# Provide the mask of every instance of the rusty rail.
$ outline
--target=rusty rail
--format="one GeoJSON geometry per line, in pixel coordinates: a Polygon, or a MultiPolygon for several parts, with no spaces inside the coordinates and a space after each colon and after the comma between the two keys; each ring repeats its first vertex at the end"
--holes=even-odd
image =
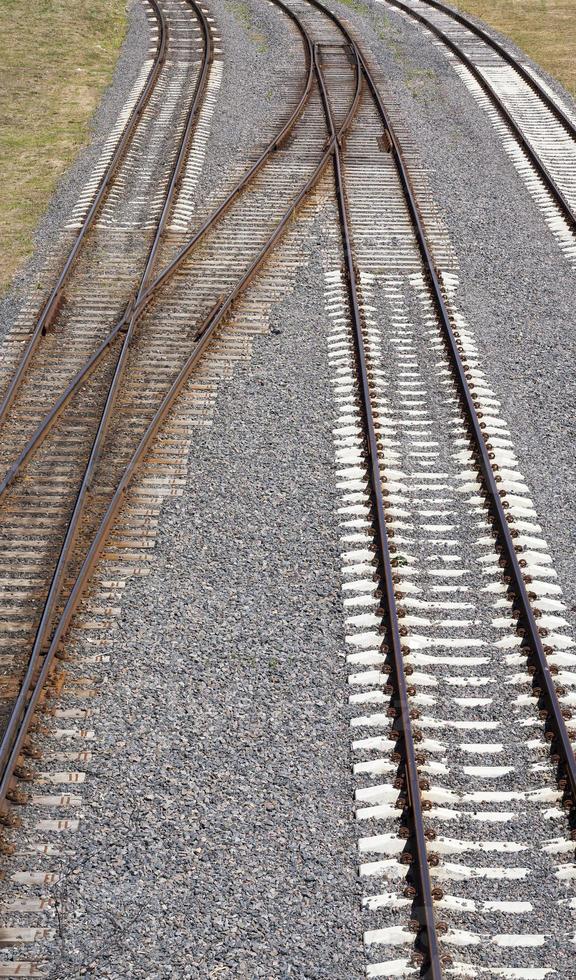
{"type": "MultiPolygon", "coordinates": [[[[487,95],[514,135],[571,229],[576,233],[576,214],[569,202],[541,159],[524,135],[522,130],[497,93],[494,87],[485,78],[480,70],[456,42],[451,39],[448,35],[424,16],[400,0],[386,0],[390,5],[399,9],[423,25],[441,41],[466,67],[487,95]]],[[[576,132],[562,112],[561,117],[570,125],[569,133],[576,139],[576,132]]],[[[532,87],[539,95],[543,94],[537,82],[533,81],[532,87]]],[[[515,59],[508,54],[507,61],[517,67],[515,59]]],[[[442,12],[453,13],[446,7],[442,12]]],[[[549,108],[550,99],[546,99],[546,104],[549,108]]],[[[430,5],[443,7],[436,3],[430,5]]]]}
{"type": "MultiPolygon", "coordinates": [[[[409,834],[406,844],[414,859],[414,908],[421,931],[419,942],[423,959],[422,972],[433,980],[441,980],[442,970],[434,913],[432,887],[429,870],[416,749],[413,734],[391,560],[389,548],[377,436],[370,389],[369,372],[363,332],[363,322],[358,295],[357,275],[353,258],[354,250],[348,208],[341,146],[336,137],[334,117],[323,74],[318,48],[315,48],[315,65],[329,132],[334,142],[333,165],[344,260],[344,267],[352,325],[367,464],[373,520],[376,532],[380,585],[385,605],[386,644],[392,652],[389,681],[395,692],[393,703],[399,714],[400,727],[398,733],[405,776],[407,827],[409,834]]],[[[354,44],[353,49],[358,77],[362,77],[359,51],[354,44]]]]}
{"type": "MultiPolygon", "coordinates": [[[[529,577],[525,580],[514,542],[513,516],[507,514],[508,504],[502,499],[489,456],[491,446],[478,416],[445,301],[440,277],[427,236],[424,223],[401,147],[367,62],[344,24],[318,0],[306,1],[322,11],[339,27],[350,46],[357,48],[361,67],[383,125],[389,136],[391,152],[395,163],[437,316],[445,339],[462,407],[468,426],[486,498],[497,535],[497,541],[505,563],[505,576],[515,600],[514,604],[519,626],[524,635],[524,648],[533,677],[533,688],[546,710],[545,731],[553,757],[558,764],[558,784],[564,792],[564,805],[572,819],[576,812],[576,766],[575,755],[565,723],[565,713],[560,704],[540,632],[528,593],[529,577]]],[[[399,0],[388,0],[400,6],[399,0]]]]}
{"type": "MultiPolygon", "coordinates": [[[[87,553],[55,628],[42,663],[40,646],[36,650],[35,662],[29,664],[26,687],[22,689],[11,719],[10,738],[5,735],[0,748],[0,805],[5,799],[40,696],[55,656],[133,478],[153,439],[225,317],[284,233],[295,211],[317,183],[330,161],[334,161],[343,234],[348,288],[353,303],[357,356],[366,365],[361,339],[361,323],[352,255],[346,207],[341,161],[340,140],[350,124],[356,109],[359,91],[358,86],[355,101],[339,131],[335,131],[328,100],[325,104],[330,128],[328,144],[318,165],[246,272],[224,299],[217,303],[199,329],[195,345],[163,399],[123,474],[87,553]]],[[[387,132],[434,303],[448,345],[456,379],[474,443],[482,478],[516,598],[535,668],[535,683],[542,685],[544,698],[549,706],[548,726],[552,729],[573,798],[576,786],[573,754],[516,553],[511,532],[492,469],[485,442],[452,329],[442,290],[440,276],[435,265],[402,151],[365,59],[343,24],[317,0],[307,0],[335,22],[351,46],[358,65],[372,95],[384,128],[387,132]]],[[[401,647],[397,645],[393,587],[385,527],[383,522],[378,532],[383,566],[383,577],[391,627],[395,677],[403,718],[408,707],[401,647]]],[[[139,304],[130,311],[131,322],[141,313],[157,288],[167,280],[216,218],[212,217],[179,254],[171,265],[141,292],[139,304]]],[[[439,977],[433,918],[425,913],[430,909],[426,880],[422,880],[423,924],[427,931],[430,968],[429,976],[439,977]]],[[[367,429],[374,505],[379,521],[383,511],[377,450],[367,429]]],[[[419,784],[414,782],[415,762],[411,760],[407,781],[413,821],[418,815],[419,784]]],[[[220,216],[255,172],[253,167],[219,209],[220,216]]],[[[326,96],[317,54],[312,59],[324,101],[326,96]]],[[[414,826],[415,844],[420,854],[425,856],[425,847],[414,826]]],[[[363,391],[363,404],[369,393],[367,389],[363,391]]],[[[114,336],[121,330],[117,324],[114,336]]],[[[282,7],[281,0],[273,0],[282,7]]]]}
{"type": "Polygon", "coordinates": [[[511,66],[539,97],[549,110],[561,124],[567,133],[576,141],[576,126],[563,110],[545,90],[535,77],[529,72],[517,58],[513,55],[493,36],[465,15],[437,0],[420,0],[425,4],[437,9],[442,13],[454,19],[473,33],[496,52],[511,66]]]}
{"type": "MultiPolygon", "coordinates": [[[[446,342],[462,406],[468,425],[484,490],[497,535],[498,543],[506,565],[505,572],[514,597],[520,629],[524,631],[524,649],[527,655],[528,665],[533,670],[533,687],[546,707],[545,728],[553,756],[557,756],[559,786],[564,792],[564,805],[574,818],[576,811],[576,760],[540,632],[528,593],[529,577],[525,579],[514,543],[515,532],[512,515],[507,516],[508,504],[502,499],[490,459],[491,446],[478,416],[444,297],[441,280],[425,230],[424,224],[399,143],[365,61],[363,69],[377,105],[379,113],[390,134],[392,148],[412,224],[436,311],[446,342]]],[[[387,0],[397,4],[400,0],[387,0]]]]}
{"type": "MultiPolygon", "coordinates": [[[[133,312],[127,321],[122,345],[79,490],[60,551],[35,637],[23,682],[0,745],[0,768],[4,765],[10,749],[10,743],[18,727],[18,719],[25,705],[28,691],[50,632],[56,604],[61,596],[62,585],[69,563],[86,503],[96,465],[99,459],[121,381],[134,333],[136,319],[133,312]]],[[[143,293],[165,230],[180,177],[186,161],[189,141],[206,88],[210,65],[213,59],[213,44],[206,16],[195,0],[188,0],[200,23],[203,35],[203,48],[202,67],[197,79],[193,96],[179,144],[161,214],[149,252],[137,295],[143,293]]]]}
{"type": "MultiPolygon", "coordinates": [[[[566,810],[576,813],[576,760],[538,626],[531,604],[527,586],[514,544],[515,533],[512,515],[507,516],[507,505],[502,499],[489,456],[491,446],[477,413],[441,286],[441,276],[437,268],[400,143],[392,125],[366,60],[359,48],[359,56],[364,76],[372,94],[383,125],[388,132],[390,145],[436,312],[447,346],[462,406],[468,425],[484,490],[497,535],[499,545],[505,564],[505,572],[513,594],[520,628],[524,631],[524,647],[533,675],[533,687],[546,706],[545,728],[553,755],[557,757],[559,786],[564,790],[564,803],[566,810]]],[[[321,8],[339,25],[350,45],[355,43],[345,26],[317,0],[306,1],[321,8]]],[[[395,4],[399,0],[387,0],[395,4]]]]}

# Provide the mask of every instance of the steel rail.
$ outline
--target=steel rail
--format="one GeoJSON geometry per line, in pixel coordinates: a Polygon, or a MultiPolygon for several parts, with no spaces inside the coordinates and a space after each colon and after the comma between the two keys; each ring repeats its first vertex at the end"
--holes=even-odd
{"type": "MultiPolygon", "coordinates": [[[[188,0],[200,23],[203,36],[203,54],[200,73],[196,81],[191,105],[186,117],[186,124],[179,142],[178,152],[173,165],[160,216],[134,302],[134,308],[145,292],[166,227],[188,155],[190,141],[205,94],[209,73],[214,57],[214,49],[212,37],[206,15],[196,0],[188,0]]],[[[135,319],[133,311],[130,320],[130,327],[135,319]]]]}
{"type": "Polygon", "coordinates": [[[159,31],[155,59],[144,87],[133,109],[99,185],[98,189],[56,282],[36,321],[35,327],[0,403],[0,425],[4,421],[33,355],[41,339],[46,333],[58,312],[63,295],[64,288],[83,243],[113,183],[119,166],[133,138],[136,127],[156,85],[161,70],[165,62],[168,31],[166,17],[156,0],[149,0],[158,21],[159,31]]]}
{"type": "MultiPolygon", "coordinates": [[[[531,603],[520,563],[514,543],[513,518],[506,515],[509,505],[499,487],[490,459],[491,445],[476,410],[465,367],[462,360],[441,285],[441,277],[435,262],[420,209],[400,143],[362,51],[358,48],[359,56],[364,76],[372,94],[383,125],[390,137],[390,151],[393,156],[432,298],[453,366],[455,379],[471,434],[481,478],[507,568],[510,586],[515,595],[515,608],[534,669],[533,684],[539,688],[548,712],[546,722],[550,726],[559,756],[559,782],[566,779],[569,789],[565,801],[568,810],[576,806],[576,760],[536,619],[531,603]]],[[[350,45],[355,43],[346,27],[326,8],[317,0],[306,1],[321,8],[339,25],[350,45]]]]}
{"type": "MultiPolygon", "coordinates": [[[[424,957],[421,972],[432,980],[442,980],[442,970],[433,904],[432,886],[429,869],[418,769],[404,666],[404,661],[386,525],[386,518],[376,430],[371,397],[368,366],[363,333],[363,322],[358,295],[353,242],[347,202],[345,178],[340,141],[336,139],[335,121],[330,99],[326,87],[317,46],[315,52],[315,65],[329,131],[334,143],[333,163],[337,202],[341,232],[345,273],[352,324],[358,376],[373,517],[376,531],[382,589],[385,599],[388,638],[392,649],[392,671],[390,682],[396,691],[395,706],[399,713],[400,728],[398,732],[402,739],[406,792],[408,807],[411,851],[414,859],[416,888],[415,905],[420,926],[425,933],[425,940],[420,934],[419,941],[424,957]]],[[[358,50],[354,44],[353,49],[359,78],[361,73],[358,50]]]]}
{"type": "MultiPolygon", "coordinates": [[[[118,484],[89,548],[52,635],[41,665],[38,649],[34,664],[30,663],[26,676],[0,745],[0,807],[4,805],[38,702],[55,656],[105,542],[113,521],[124,500],[132,479],[160,426],[167,416],[194,368],[201,358],[225,316],[259,270],[291,222],[300,205],[317,184],[332,157],[334,141],[330,140],[311,176],[287,209],[278,224],[244,274],[224,299],[218,302],[200,327],[195,339],[197,343],[176,376],[139,443],[118,484]]],[[[339,130],[339,135],[345,133],[357,108],[358,95],[339,130]]]]}
{"type": "Polygon", "coordinates": [[[35,450],[39,449],[42,443],[72,398],[87,381],[96,368],[111,345],[125,327],[127,322],[124,318],[116,324],[111,333],[103,341],[59,397],[52,408],[46,415],[14,462],[7,471],[0,484],[0,499],[12,483],[35,450]]]}
{"type": "Polygon", "coordinates": [[[576,233],[576,213],[543,162],[490,82],[485,78],[480,70],[456,42],[426,17],[400,0],[385,0],[386,3],[399,9],[420,23],[441,40],[444,45],[462,62],[488,96],[512,132],[562,214],[572,231],[576,233]]]}
{"type": "Polygon", "coordinates": [[[424,3],[437,9],[442,13],[457,21],[499,54],[520,76],[533,90],[561,124],[569,135],[576,141],[576,126],[562,108],[545,90],[540,83],[524,66],[516,57],[512,54],[493,36],[466,16],[458,11],[437,0],[420,0],[424,3]]]}
{"type": "Polygon", "coordinates": [[[143,310],[159,288],[171,278],[195,247],[218,220],[220,220],[229,209],[231,205],[268,160],[272,153],[278,150],[292,132],[308,101],[311,93],[313,73],[313,46],[310,38],[298,17],[282,0],[270,0],[285,12],[296,25],[304,41],[307,64],[307,78],[305,87],[298,104],[280,131],[267,146],[255,162],[218,207],[200,227],[191,239],[179,250],[171,261],[153,281],[140,301],[139,312],[143,310]]]}
{"type": "Polygon", "coordinates": [[[230,192],[221,204],[200,227],[193,236],[179,251],[164,270],[134,299],[107,337],[79,370],[38,426],[19,455],[7,471],[0,484],[0,497],[10,485],[33,453],[41,444],[72,398],[87,381],[110,346],[132,317],[137,321],[160,290],[173,276],[193,250],[203,239],[219,220],[223,218],[235,200],[290,135],[302,114],[310,97],[313,77],[313,64],[312,43],[297,16],[282,0],[273,0],[295,23],[303,39],[306,58],[306,81],[297,105],[278,133],[273,138],[246,173],[230,192]]]}
{"type": "MultiPolygon", "coordinates": [[[[105,436],[107,432],[134,334],[135,320],[133,315],[127,325],[122,345],[78,492],[52,577],[35,636],[26,672],[15,706],[14,712],[10,717],[0,749],[0,767],[16,725],[17,714],[22,708],[27,688],[30,684],[50,631],[56,605],[61,596],[62,583],[68,566],[88,497],[95,468],[100,457],[105,436]]],[[[160,217],[142,277],[140,289],[144,289],[149,275],[170,214],[179,179],[186,161],[189,142],[199,108],[202,102],[206,87],[210,65],[213,59],[213,44],[206,16],[195,0],[188,0],[200,23],[203,35],[203,49],[202,66],[197,78],[185,126],[180,139],[160,217]]]]}

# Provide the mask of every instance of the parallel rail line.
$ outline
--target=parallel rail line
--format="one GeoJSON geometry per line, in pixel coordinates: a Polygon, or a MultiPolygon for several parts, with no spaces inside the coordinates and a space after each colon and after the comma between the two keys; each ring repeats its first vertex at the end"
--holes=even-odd
{"type": "MultiPolygon", "coordinates": [[[[122,343],[89,454],[88,460],[50,583],[46,600],[18,697],[13,707],[4,733],[0,756],[4,767],[14,744],[21,745],[26,737],[20,722],[38,671],[38,665],[51,630],[56,604],[60,596],[79,525],[87,503],[95,468],[99,459],[136,325],[135,304],[148,288],[187,158],[190,141],[206,88],[209,70],[213,57],[213,43],[206,15],[195,0],[187,1],[200,25],[203,39],[203,55],[172,168],[156,228],[134,298],[128,306],[114,335],[122,335],[122,343]]],[[[56,296],[73,273],[74,261],[104,201],[133,133],[134,127],[150,96],[157,73],[153,71],[135,109],[134,118],[129,121],[74,245],[51,296],[56,296]]],[[[17,393],[25,382],[26,371],[40,339],[45,334],[46,312],[53,317],[58,309],[49,300],[40,317],[8,388],[4,401],[5,414],[9,409],[17,393]]],[[[167,31],[165,13],[155,6],[159,14],[161,28],[155,69],[159,71],[166,58],[167,31]]],[[[50,424],[41,428],[41,435],[33,444],[35,449],[40,446],[58,417],[58,412],[52,414],[50,424]]],[[[4,480],[1,493],[4,493],[19,471],[19,466],[13,467],[10,479],[4,480]]],[[[4,771],[5,778],[2,799],[7,794],[11,777],[7,767],[4,771]]],[[[22,463],[30,456],[32,448],[20,456],[22,463]]]]}
{"type": "Polygon", "coordinates": [[[204,91],[207,77],[195,55],[198,40],[192,26],[198,21],[193,4],[162,0],[162,71],[146,104],[140,100],[139,121],[135,132],[124,131],[122,145],[115,154],[116,170],[107,169],[93,205],[77,237],[63,273],[66,279],[66,290],[56,287],[64,302],[53,309],[50,331],[43,330],[43,314],[23,331],[15,328],[9,338],[5,372],[13,349],[17,359],[13,375],[8,381],[3,404],[12,406],[12,415],[0,415],[3,436],[0,452],[4,465],[14,460],[33,424],[42,418],[53,391],[66,381],[82,357],[97,343],[121,310],[123,327],[128,323],[138,291],[146,287],[163,235],[155,232],[167,224],[161,209],[168,199],[173,200],[187,154],[178,156],[178,134],[195,123],[194,115],[187,112],[199,83],[204,91]],[[133,198],[132,187],[138,196],[150,194],[149,215],[145,228],[136,226],[144,205],[133,198]],[[160,146],[157,135],[163,123],[171,122],[175,132],[168,144],[160,146]],[[173,60],[178,36],[186,39],[177,64],[173,60]]]}
{"type": "MultiPolygon", "coordinates": [[[[54,571],[22,685],[0,745],[0,764],[3,774],[0,784],[0,801],[5,798],[27,729],[21,722],[37,699],[29,696],[40,658],[48,639],[57,602],[61,594],[64,579],[92,485],[95,469],[99,460],[124,371],[136,324],[135,316],[128,311],[123,318],[126,325],[122,344],[81,483],[54,571]]],[[[186,158],[189,142],[199,108],[206,88],[208,73],[212,59],[212,43],[206,16],[194,0],[189,0],[200,22],[203,34],[204,54],[201,68],[174,164],[160,218],[136,296],[136,302],[145,291],[166,226],[186,158]]]]}
{"type": "MultiPolygon", "coordinates": [[[[511,595],[535,696],[544,707],[541,715],[557,771],[558,784],[564,795],[563,807],[573,817],[576,798],[576,763],[571,735],[567,732],[566,721],[571,718],[570,710],[561,706],[547,656],[553,650],[545,648],[546,630],[538,625],[529,594],[531,578],[523,569],[522,547],[515,543],[519,535],[491,458],[492,447],[479,411],[445,300],[441,277],[436,265],[402,148],[365,58],[349,32],[339,19],[316,0],[308,0],[313,6],[324,10],[339,28],[358,60],[390,146],[436,313],[445,341],[463,413],[469,431],[478,470],[496,535],[496,546],[504,564],[504,576],[511,595]]],[[[386,521],[377,430],[370,404],[369,372],[362,344],[363,315],[357,296],[358,282],[347,209],[346,185],[339,143],[335,148],[335,174],[350,312],[356,348],[359,396],[363,416],[364,442],[379,562],[383,577],[381,592],[385,598],[383,623],[388,637],[382,648],[393,652],[386,657],[394,694],[390,701],[399,717],[412,826],[409,843],[415,860],[418,878],[418,896],[424,907],[417,908],[420,937],[420,962],[422,976],[439,977],[452,958],[439,952],[438,925],[434,918],[425,844],[426,839],[419,798],[421,781],[418,776],[417,753],[413,742],[398,616],[393,584],[394,572],[386,536],[386,521]]],[[[557,187],[539,159],[538,165],[553,191],[557,187]]],[[[566,217],[573,219],[572,210],[559,192],[566,217]]],[[[331,129],[329,100],[324,94],[328,124],[331,129]]]]}
{"type": "Polygon", "coordinates": [[[422,0],[429,6],[452,18],[479,38],[513,68],[517,73],[535,92],[543,103],[562,125],[566,132],[572,139],[576,140],[576,126],[563,109],[544,89],[537,79],[527,70],[517,57],[512,54],[492,35],[459,11],[437,0],[422,0]]]}
{"type": "MultiPolygon", "coordinates": [[[[425,13],[403,0],[387,0],[385,1],[419,23],[434,35],[465,67],[486,94],[512,133],[556,205],[571,231],[576,234],[576,207],[531,140],[527,136],[522,126],[500,96],[494,84],[490,82],[471,56],[467,54],[463,47],[425,13]]],[[[576,126],[559,105],[551,98],[538,81],[524,66],[493,37],[475,24],[470,19],[437,0],[418,0],[425,7],[431,8],[461,25],[474,36],[479,38],[488,48],[496,53],[530,88],[559,124],[561,129],[573,141],[576,150],[576,126]]]]}
{"type": "MultiPolygon", "coordinates": [[[[338,209],[341,227],[346,276],[358,370],[358,378],[370,479],[370,491],[373,502],[373,514],[379,550],[379,564],[382,577],[381,588],[385,597],[387,640],[392,650],[392,671],[389,676],[389,682],[395,693],[392,703],[399,712],[402,737],[402,762],[406,775],[406,791],[408,843],[413,849],[415,861],[415,886],[414,903],[419,924],[425,933],[422,945],[423,966],[433,980],[441,977],[441,961],[433,907],[433,888],[430,880],[416,748],[413,735],[399,620],[394,592],[393,571],[389,547],[377,435],[371,397],[368,366],[363,337],[363,324],[353,256],[353,246],[348,211],[340,141],[335,141],[333,160],[338,209]]],[[[315,62],[330,135],[333,140],[336,135],[336,128],[332,108],[322,72],[318,49],[315,50],[315,62]]],[[[358,74],[366,69],[357,46],[352,44],[358,74]]]]}
{"type": "MultiPolygon", "coordinates": [[[[139,319],[159,292],[181,269],[187,258],[224,216],[236,200],[290,135],[301,116],[310,97],[313,76],[312,45],[306,33],[302,31],[307,64],[305,84],[295,108],[280,130],[271,140],[248,170],[194,234],[178,251],[163,269],[152,277],[154,259],[162,236],[157,236],[140,287],[121,318],[74,377],[47,413],[32,435],[19,455],[9,468],[0,483],[0,497],[19,473],[34,451],[38,449],[48,433],[72,399],[86,383],[118,336],[127,329],[128,322],[134,328],[139,319]]],[[[275,0],[278,6],[300,27],[298,19],[280,0],[275,0]]],[[[164,228],[168,218],[169,208],[164,208],[164,228]]],[[[171,192],[173,199],[174,187],[171,192]]]]}
{"type": "MultiPolygon", "coordinates": [[[[490,449],[476,407],[444,297],[440,275],[437,270],[410,178],[400,145],[388,120],[384,106],[374,86],[373,92],[382,119],[387,121],[393,144],[395,158],[424,266],[434,299],[439,319],[443,327],[464,409],[475,445],[477,460],[499,538],[499,545],[506,560],[510,584],[516,597],[521,625],[526,631],[526,646],[529,651],[529,659],[534,667],[534,687],[542,686],[542,694],[549,712],[547,722],[553,732],[555,745],[563,772],[559,778],[567,780],[569,788],[569,801],[571,805],[576,801],[576,761],[559,702],[538,625],[533,613],[527,587],[514,542],[513,518],[507,515],[490,457],[490,449]]],[[[404,7],[400,0],[387,0],[395,5],[404,7]]],[[[571,219],[576,223],[575,215],[570,211],[571,219]]]]}

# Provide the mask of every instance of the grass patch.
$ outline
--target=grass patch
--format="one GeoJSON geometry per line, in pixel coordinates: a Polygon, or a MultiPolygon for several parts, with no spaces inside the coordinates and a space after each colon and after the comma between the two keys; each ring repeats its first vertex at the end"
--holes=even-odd
{"type": "Polygon", "coordinates": [[[126,20],[123,4],[114,0],[37,0],[32,5],[25,0],[0,0],[0,173],[0,293],[4,292],[15,273],[32,251],[34,230],[59,179],[89,137],[89,121],[104,89],[109,82],[125,32],[126,20]]]}
{"type": "Polygon", "coordinates": [[[576,6],[573,0],[479,0],[456,0],[456,4],[462,11],[476,16],[511,38],[532,58],[553,76],[558,79],[571,94],[576,97],[576,6]]]}

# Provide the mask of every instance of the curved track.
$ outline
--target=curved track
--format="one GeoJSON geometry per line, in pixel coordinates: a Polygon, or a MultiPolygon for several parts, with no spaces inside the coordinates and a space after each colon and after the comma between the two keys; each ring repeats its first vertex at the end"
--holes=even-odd
{"type": "MultiPolygon", "coordinates": [[[[21,640],[13,635],[12,648],[24,651],[27,634],[35,636],[21,689],[12,710],[4,736],[4,751],[0,750],[4,765],[36,675],[39,660],[50,632],[56,603],[61,592],[76,534],[88,501],[93,471],[98,463],[135,329],[134,307],[149,285],[183,171],[198,112],[203,100],[212,58],[212,41],[206,16],[194,0],[190,0],[189,8],[200,25],[202,34],[202,54],[197,71],[191,59],[189,65],[195,80],[182,122],[181,134],[166,179],[166,188],[135,295],[128,305],[120,323],[121,343],[108,367],[108,378],[101,378],[99,388],[91,392],[89,405],[79,406],[84,415],[82,426],[76,413],[62,433],[50,432],[57,416],[53,415],[50,426],[45,426],[36,445],[43,445],[45,461],[39,461],[34,498],[30,499],[26,486],[17,487],[4,503],[12,517],[3,528],[3,554],[9,557],[18,541],[25,546],[30,537],[36,536],[24,579],[15,579],[25,586],[24,607],[29,609],[31,596],[38,610],[28,625],[19,621],[18,603],[12,603],[12,613],[19,625],[11,632],[21,633],[21,640]],[[65,457],[63,484],[53,460],[59,453],[65,457]],[[48,586],[40,605],[34,600],[48,586]],[[72,439],[73,455],[67,448],[72,439]],[[63,494],[57,493],[60,482],[63,494]]],[[[27,372],[34,352],[38,361],[37,370],[44,374],[45,362],[36,347],[43,334],[39,321],[10,384],[5,402],[7,410],[12,409],[16,438],[22,438],[21,417],[27,425],[31,417],[27,372]]],[[[107,186],[102,185],[75,245],[75,249],[57,283],[57,290],[74,275],[73,259],[105,199],[107,189],[120,161],[119,148],[115,155],[115,167],[107,173],[107,186]]],[[[175,26],[181,14],[177,6],[172,13],[171,41],[176,44],[188,42],[191,53],[195,45],[187,21],[182,20],[183,30],[180,34],[175,26]]],[[[163,64],[166,56],[166,18],[163,12],[160,49],[163,64]]],[[[61,339],[56,336],[55,349],[61,362],[66,363],[66,353],[60,353],[61,339]]],[[[19,472],[13,465],[11,480],[5,482],[2,493],[19,472]]],[[[41,405],[45,397],[43,384],[37,404],[41,405]]],[[[4,443],[4,451],[10,451],[10,438],[4,443]]],[[[181,80],[186,81],[188,67],[187,63],[181,80]]],[[[137,117],[146,103],[141,101],[137,117]]]]}
{"type": "MultiPolygon", "coordinates": [[[[535,75],[486,31],[476,25],[465,16],[436,0],[385,0],[391,5],[420,24],[442,43],[480,88],[503,121],[555,207],[556,222],[559,218],[570,238],[569,254],[573,254],[576,223],[576,125],[552,94],[548,93],[535,75]]],[[[538,188],[532,189],[537,197],[538,188]]]]}
{"type": "Polygon", "coordinates": [[[428,6],[449,17],[464,27],[466,31],[476,36],[503,59],[538,96],[541,101],[550,111],[561,124],[571,139],[576,140],[576,125],[554,98],[546,92],[539,80],[521,64],[518,58],[513,55],[494,37],[464,14],[437,0],[423,0],[428,6]]]}
{"type": "Polygon", "coordinates": [[[55,396],[104,337],[121,312],[125,321],[144,277],[148,278],[166,222],[163,205],[173,198],[185,157],[179,150],[179,135],[194,125],[195,113],[190,111],[194,102],[197,110],[206,81],[206,70],[200,70],[195,29],[197,21],[194,5],[167,1],[163,13],[167,33],[162,47],[164,62],[147,104],[141,106],[136,127],[122,155],[117,154],[117,167],[106,193],[96,199],[53,292],[60,299],[50,314],[50,329],[46,331],[43,315],[32,326],[22,345],[22,329],[16,329],[3,368],[9,370],[12,351],[17,355],[13,376],[7,383],[4,405],[12,414],[3,414],[0,459],[4,465],[14,460],[55,396]],[[162,139],[167,125],[173,135],[168,145],[162,139]],[[62,274],[66,282],[65,296],[62,290],[62,274]]]}

